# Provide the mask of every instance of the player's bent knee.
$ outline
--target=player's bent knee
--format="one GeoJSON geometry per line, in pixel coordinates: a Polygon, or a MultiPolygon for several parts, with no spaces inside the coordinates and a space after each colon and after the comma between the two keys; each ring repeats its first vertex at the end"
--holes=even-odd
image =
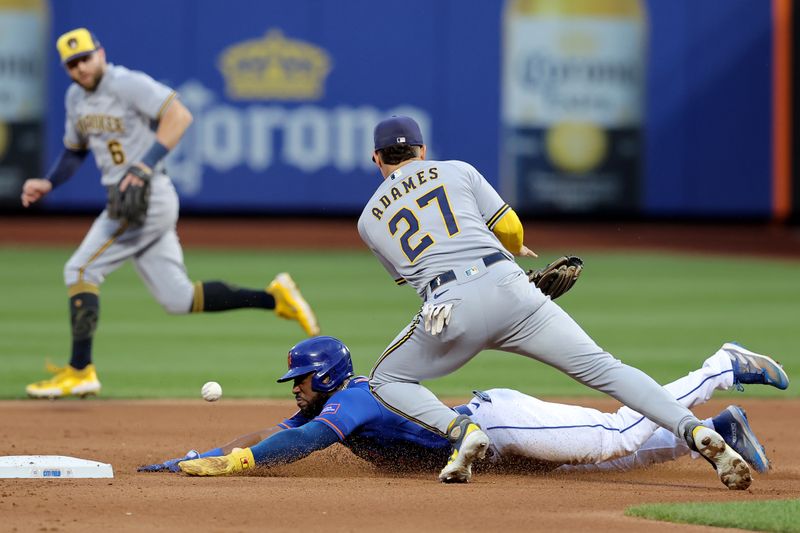
{"type": "Polygon", "coordinates": [[[83,265],[69,262],[65,266],[63,272],[63,277],[65,285],[71,290],[73,286],[86,284],[98,287],[102,284],[105,279],[103,275],[83,265]]]}
{"type": "Polygon", "coordinates": [[[191,301],[187,302],[186,300],[171,300],[167,301],[161,301],[159,302],[163,308],[168,314],[175,315],[180,315],[189,314],[191,311],[191,301]]]}
{"type": "Polygon", "coordinates": [[[68,262],[64,267],[63,274],[64,283],[68,288],[76,284],[80,281],[81,277],[80,267],[78,265],[74,265],[68,262]]]}
{"type": "Polygon", "coordinates": [[[192,285],[187,279],[186,283],[178,282],[168,285],[162,284],[158,286],[149,286],[150,292],[157,301],[168,314],[175,315],[182,315],[190,313],[192,309],[193,295],[194,290],[192,285]]]}

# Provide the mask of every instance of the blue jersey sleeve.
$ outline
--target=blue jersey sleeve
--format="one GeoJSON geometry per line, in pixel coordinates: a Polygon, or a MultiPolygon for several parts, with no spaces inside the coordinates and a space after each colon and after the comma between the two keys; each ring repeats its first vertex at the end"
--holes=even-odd
{"type": "Polygon", "coordinates": [[[289,429],[285,431],[281,431],[262,441],[251,448],[254,458],[259,465],[265,465],[269,466],[290,463],[305,457],[315,451],[323,449],[337,442],[337,435],[327,425],[316,423],[310,423],[298,428],[289,429]]]}
{"type": "Polygon", "coordinates": [[[324,406],[321,412],[313,421],[323,423],[332,429],[342,441],[351,433],[363,425],[381,417],[380,409],[368,390],[360,388],[348,388],[333,395],[324,406]]]}
{"type": "Polygon", "coordinates": [[[285,429],[289,429],[301,427],[311,421],[312,419],[305,416],[298,410],[292,417],[285,419],[281,422],[277,424],[279,428],[285,429]]]}

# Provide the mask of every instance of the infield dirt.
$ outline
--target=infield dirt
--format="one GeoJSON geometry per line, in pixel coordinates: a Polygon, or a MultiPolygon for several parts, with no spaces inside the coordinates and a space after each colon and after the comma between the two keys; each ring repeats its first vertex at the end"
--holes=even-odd
{"type": "MultiPolygon", "coordinates": [[[[744,406],[775,467],[768,475],[755,474],[750,490],[730,492],[718,480],[709,463],[687,457],[639,471],[609,473],[533,473],[522,475],[481,474],[468,485],[443,485],[437,482],[436,473],[404,475],[380,473],[338,444],[292,465],[251,475],[222,478],[192,478],[170,473],[137,473],[135,467],[181,455],[191,448],[206,449],[222,444],[232,437],[271,425],[294,412],[293,402],[225,400],[212,404],[200,400],[164,401],[73,400],[0,402],[0,455],[69,455],[111,463],[116,471],[114,480],[0,480],[0,530],[7,531],[299,531],[468,531],[696,531],[712,529],[654,522],[623,516],[624,509],[635,504],[662,502],[737,501],[800,498],[800,459],[798,455],[800,404],[799,400],[751,399],[744,395],[734,399],[744,406]]],[[[596,399],[579,401],[558,399],[611,411],[619,405],[612,400],[596,399]]],[[[724,398],[695,409],[699,416],[712,416],[726,406],[724,398]]]]}

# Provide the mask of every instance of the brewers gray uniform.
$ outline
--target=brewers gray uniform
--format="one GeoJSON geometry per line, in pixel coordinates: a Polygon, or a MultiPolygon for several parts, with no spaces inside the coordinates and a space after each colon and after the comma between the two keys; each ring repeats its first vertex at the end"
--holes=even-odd
{"type": "Polygon", "coordinates": [[[700,424],[691,412],[643,372],[626,365],[601,349],[561,308],[528,282],[527,277],[491,231],[510,209],[478,171],[462,161],[437,161],[411,160],[387,176],[367,204],[359,219],[358,230],[363,240],[398,283],[408,282],[426,303],[453,303],[451,319],[439,335],[431,335],[422,326],[420,312],[383,352],[369,379],[375,395],[389,408],[440,434],[445,434],[455,414],[418,382],[451,374],[483,349],[497,349],[524,355],[552,365],[582,383],[606,393],[681,437],[687,423],[700,424]]]}
{"type": "MultiPolygon", "coordinates": [[[[183,263],[183,255],[176,231],[179,207],[177,194],[169,178],[164,172],[163,162],[155,168],[151,186],[150,202],[145,223],[139,228],[126,228],[117,220],[110,219],[105,209],[99,216],[77,250],[66,264],[64,272],[65,282],[69,287],[84,282],[99,286],[106,276],[128,259],[132,259],[138,272],[157,301],[170,313],[187,313],[191,310],[194,288],[183,263]]],[[[91,149],[102,176],[101,181],[106,187],[115,186],[132,163],[139,161],[155,140],[155,124],[177,93],[143,73],[109,64],[97,88],[90,92],[73,83],[66,94],[66,119],[64,143],[67,148],[78,150],[91,149]]]]}
{"type": "Polygon", "coordinates": [[[177,234],[178,198],[161,160],[180,139],[192,120],[191,114],[177,99],[174,91],[143,73],[106,63],[104,50],[95,35],[84,27],[61,34],[56,45],[66,69],[73,82],[66,95],[65,149],[46,177],[25,180],[21,196],[23,206],[30,206],[74,174],[91,150],[101,173],[101,183],[110,189],[115,206],[119,207],[131,199],[138,200],[135,207],[146,210],[146,214],[115,207],[113,220],[107,208],[97,218],[78,249],[65,265],[64,275],[69,294],[73,352],[68,366],[48,369],[55,374],[52,378],[27,385],[26,390],[31,397],[44,398],[98,393],[101,387],[92,361],[92,344],[99,317],[99,288],[105,277],[128,259],[132,260],[138,273],[160,304],[170,313],[215,312],[241,308],[273,309],[279,317],[297,320],[309,336],[320,332],[314,315],[288,273],[279,273],[265,290],[241,288],[221,281],[191,282],[187,275],[177,234]]]}

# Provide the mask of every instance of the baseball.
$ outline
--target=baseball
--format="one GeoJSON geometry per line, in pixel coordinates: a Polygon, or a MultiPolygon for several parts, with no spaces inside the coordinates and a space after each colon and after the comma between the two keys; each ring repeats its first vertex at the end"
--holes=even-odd
{"type": "Polygon", "coordinates": [[[219,383],[211,381],[204,384],[201,390],[201,394],[203,398],[207,401],[212,402],[217,401],[222,395],[222,389],[219,383]]]}

